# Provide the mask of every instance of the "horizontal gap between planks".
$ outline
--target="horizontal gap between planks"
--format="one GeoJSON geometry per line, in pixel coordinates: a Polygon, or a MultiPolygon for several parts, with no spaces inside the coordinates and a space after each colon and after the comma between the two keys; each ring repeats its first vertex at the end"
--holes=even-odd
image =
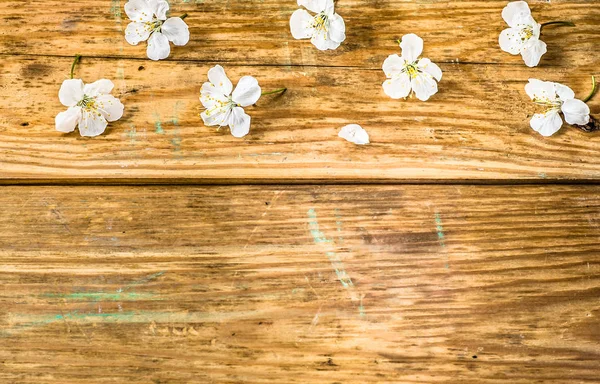
{"type": "Polygon", "coordinates": [[[600,186],[600,179],[589,180],[581,179],[573,179],[555,180],[551,179],[529,180],[508,179],[502,180],[485,180],[479,179],[457,180],[367,180],[363,182],[356,180],[278,180],[268,179],[234,180],[162,179],[118,179],[107,178],[101,179],[60,180],[54,179],[8,179],[0,180],[0,186],[20,186],[29,187],[52,186],[162,186],[195,186],[199,187],[228,186],[313,186],[317,185],[330,186],[358,185],[363,186],[371,185],[392,186],[416,186],[429,185],[434,186],[441,185],[470,186],[552,186],[579,185],[600,186]]]}
{"type": "MultiPolygon", "coordinates": [[[[158,62],[173,62],[211,64],[226,64],[231,66],[246,67],[278,67],[290,68],[288,67],[302,68],[306,67],[313,68],[325,68],[348,69],[371,71],[381,71],[381,67],[369,67],[353,66],[331,65],[297,64],[289,64],[285,63],[277,64],[264,64],[250,63],[246,64],[241,62],[221,60],[217,61],[212,60],[190,59],[175,59],[168,58],[158,62]]],[[[432,59],[435,63],[442,64],[465,65],[482,65],[504,67],[522,67],[521,63],[505,63],[483,62],[451,61],[436,61],[432,59]]],[[[75,55],[32,54],[20,53],[0,53],[0,57],[21,57],[44,58],[55,58],[74,59],[75,55]]],[[[144,62],[155,62],[146,58],[120,56],[98,56],[82,55],[82,59],[105,60],[128,60],[144,62]]],[[[556,67],[561,67],[548,64],[545,66],[549,68],[556,67]]]]}

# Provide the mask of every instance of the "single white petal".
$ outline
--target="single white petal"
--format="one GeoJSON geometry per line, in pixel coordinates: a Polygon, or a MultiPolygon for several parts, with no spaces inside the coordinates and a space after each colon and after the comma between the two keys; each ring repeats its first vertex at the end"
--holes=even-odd
{"type": "Polygon", "coordinates": [[[582,101],[577,99],[572,99],[564,102],[562,106],[562,111],[564,115],[565,119],[568,124],[575,125],[585,125],[589,123],[590,119],[590,110],[589,106],[582,101]]]}
{"type": "Polygon", "coordinates": [[[165,35],[159,32],[154,32],[148,40],[147,55],[150,59],[155,61],[167,58],[170,53],[170,48],[169,41],[165,35]]]}
{"type": "Polygon", "coordinates": [[[92,137],[102,134],[105,130],[108,124],[105,118],[99,113],[95,113],[83,110],[82,111],[82,118],[79,124],[79,131],[81,136],[92,137]]]}
{"type": "Polygon", "coordinates": [[[206,110],[201,113],[201,117],[205,125],[210,126],[224,126],[229,124],[229,118],[231,114],[231,107],[224,107],[222,108],[206,110]]]}
{"type": "Polygon", "coordinates": [[[411,80],[411,86],[417,98],[422,101],[426,101],[433,95],[438,92],[438,88],[437,83],[434,78],[430,75],[425,73],[418,73],[416,77],[411,80]]]}
{"type": "Polygon", "coordinates": [[[400,46],[402,50],[402,56],[408,63],[412,63],[416,61],[421,54],[423,50],[423,39],[415,34],[408,34],[403,36],[401,41],[400,46]]]}
{"type": "Polygon", "coordinates": [[[404,98],[408,97],[411,91],[411,82],[410,78],[407,73],[402,73],[387,80],[383,83],[383,87],[384,91],[387,95],[393,99],[397,99],[404,98]]]}
{"type": "Polygon", "coordinates": [[[525,45],[522,50],[522,56],[525,63],[528,67],[534,67],[538,65],[540,61],[542,56],[547,52],[547,45],[542,41],[531,38],[525,45]]]}
{"type": "Polygon", "coordinates": [[[224,95],[220,89],[213,84],[209,82],[205,82],[201,89],[201,95],[200,100],[205,108],[210,109],[216,106],[220,106],[224,105],[229,102],[228,95],[224,95]]]}
{"type": "Polygon", "coordinates": [[[245,107],[255,104],[261,96],[261,88],[255,78],[251,76],[243,76],[239,81],[235,89],[232,94],[232,100],[240,106],[245,107]]]}
{"type": "Polygon", "coordinates": [[[329,18],[329,38],[333,41],[339,43],[343,42],[346,38],[345,31],[345,24],[343,18],[337,14],[335,14],[329,18]]]}
{"type": "Polygon", "coordinates": [[[370,143],[368,133],[359,125],[355,124],[351,124],[343,127],[339,132],[338,136],[348,141],[358,145],[365,145],[370,143]]]}
{"type": "Polygon", "coordinates": [[[384,62],[382,67],[386,77],[391,78],[395,74],[401,73],[405,68],[407,64],[405,59],[401,58],[398,54],[392,54],[386,58],[384,62]]]}
{"type": "Polygon", "coordinates": [[[569,100],[570,100],[575,98],[575,94],[573,90],[570,88],[562,84],[558,83],[553,83],[555,90],[556,93],[562,102],[569,100]]]}
{"type": "Polygon", "coordinates": [[[61,112],[55,117],[55,124],[56,130],[62,132],[66,133],[73,132],[75,128],[81,119],[81,108],[77,106],[67,108],[67,111],[61,112]]]}
{"type": "Polygon", "coordinates": [[[85,95],[94,97],[100,95],[105,94],[109,94],[113,90],[114,86],[113,82],[109,80],[105,79],[100,79],[95,82],[90,84],[86,84],[83,89],[85,95]]]}
{"type": "Polygon", "coordinates": [[[338,48],[342,43],[334,41],[329,38],[329,34],[323,31],[315,31],[311,39],[312,44],[318,49],[323,51],[328,50],[334,50],[338,48]]]}
{"type": "Polygon", "coordinates": [[[311,11],[315,13],[319,13],[326,10],[328,4],[328,0],[298,0],[297,3],[300,6],[302,6],[311,11]]]}
{"type": "Polygon", "coordinates": [[[563,123],[558,110],[554,109],[543,114],[535,114],[530,122],[531,127],[537,132],[546,137],[552,136],[555,133],[560,129],[563,123]]]}
{"type": "Polygon", "coordinates": [[[290,22],[290,27],[292,35],[295,39],[301,39],[310,38],[313,34],[313,29],[312,24],[313,20],[313,16],[303,9],[299,9],[294,12],[291,17],[290,22]]]}
{"type": "Polygon", "coordinates": [[[245,136],[249,133],[251,120],[250,116],[244,112],[243,108],[239,107],[234,107],[229,118],[229,125],[231,133],[234,137],[240,138],[245,136]]]}
{"type": "Polygon", "coordinates": [[[125,38],[128,43],[132,45],[136,45],[142,41],[146,41],[149,37],[151,32],[149,26],[144,22],[130,22],[126,28],[125,33],[125,38]]]}
{"type": "Polygon", "coordinates": [[[555,83],[542,81],[537,79],[529,79],[529,83],[525,85],[525,90],[528,95],[532,100],[536,99],[541,100],[547,100],[552,102],[557,100],[555,88],[555,83]]]}
{"type": "Polygon", "coordinates": [[[516,55],[520,53],[525,43],[522,39],[518,29],[509,28],[502,31],[499,37],[499,44],[502,50],[511,54],[516,55]]]}
{"type": "Polygon", "coordinates": [[[167,1],[163,0],[147,0],[153,13],[154,13],[159,20],[166,20],[166,13],[167,13],[169,9],[169,5],[167,1]]]}
{"type": "Polygon", "coordinates": [[[512,27],[515,26],[513,22],[515,16],[521,14],[530,15],[531,13],[530,9],[526,1],[515,1],[510,3],[503,9],[502,13],[502,17],[507,24],[512,27]]]}
{"type": "Polygon", "coordinates": [[[189,41],[190,36],[189,29],[187,25],[184,20],[179,17],[173,17],[166,20],[163,24],[161,28],[162,33],[167,37],[169,41],[173,41],[174,45],[181,46],[186,45],[189,41]]]}
{"type": "Polygon", "coordinates": [[[59,91],[59,99],[61,103],[65,106],[69,107],[74,106],[83,99],[84,91],[83,93],[84,84],[81,79],[71,79],[63,81],[59,91]]]}
{"type": "Polygon", "coordinates": [[[124,105],[120,101],[120,100],[111,95],[101,95],[96,98],[97,107],[100,112],[108,122],[112,122],[118,120],[122,117],[124,109],[124,105]]]}
{"type": "Polygon", "coordinates": [[[208,78],[211,83],[219,90],[220,90],[222,94],[227,95],[231,95],[233,88],[232,82],[228,78],[226,75],[223,67],[219,65],[216,65],[208,71],[208,78]]]}
{"type": "Polygon", "coordinates": [[[442,77],[443,74],[441,69],[435,63],[431,62],[431,60],[427,58],[423,58],[419,60],[417,64],[417,68],[433,77],[438,81],[441,81],[442,77]]]}
{"type": "Polygon", "coordinates": [[[144,0],[131,0],[126,3],[124,7],[126,13],[130,20],[137,22],[147,22],[152,20],[154,11],[151,6],[144,0]]]}

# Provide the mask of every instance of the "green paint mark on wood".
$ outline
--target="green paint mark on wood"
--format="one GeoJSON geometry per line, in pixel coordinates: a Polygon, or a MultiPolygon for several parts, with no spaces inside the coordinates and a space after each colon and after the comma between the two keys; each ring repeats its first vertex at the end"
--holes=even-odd
{"type": "Polygon", "coordinates": [[[160,134],[164,134],[164,130],[162,126],[162,122],[160,118],[160,114],[159,114],[156,112],[155,111],[153,115],[155,119],[155,133],[160,134]]]}
{"type": "MultiPolygon", "coordinates": [[[[442,248],[446,248],[445,240],[445,236],[444,231],[441,214],[440,213],[436,211],[434,215],[434,217],[436,225],[436,229],[439,243],[442,248]]],[[[445,268],[449,268],[449,262],[450,261],[446,260],[445,268]]]]}
{"type": "MultiPolygon", "coordinates": [[[[353,287],[354,285],[351,279],[345,271],[343,263],[334,251],[328,251],[326,254],[334,269],[336,274],[342,285],[346,288],[353,287]]],[[[307,212],[310,219],[309,224],[309,229],[315,243],[316,244],[329,244],[334,242],[330,239],[327,239],[319,227],[316,211],[312,208],[307,212]]]]}

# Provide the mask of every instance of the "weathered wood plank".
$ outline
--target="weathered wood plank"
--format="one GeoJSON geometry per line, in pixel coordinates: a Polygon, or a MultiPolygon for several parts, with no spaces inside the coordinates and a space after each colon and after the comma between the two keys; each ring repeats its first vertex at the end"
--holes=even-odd
{"type": "Polygon", "coordinates": [[[217,383],[437,383],[444,382],[487,383],[561,383],[597,382],[600,366],[598,332],[600,280],[600,187],[487,187],[443,186],[365,187],[272,187],[153,187],[135,188],[113,187],[5,187],[0,197],[0,381],[14,383],[179,383],[190,382],[217,383]]]}
{"type": "MultiPolygon", "coordinates": [[[[521,59],[501,52],[497,44],[498,35],[506,26],[500,15],[507,1],[390,0],[386,1],[360,0],[338,1],[337,11],[345,19],[347,26],[347,40],[337,51],[324,53],[316,50],[308,41],[294,41],[289,30],[289,18],[298,7],[295,0],[178,1],[171,1],[172,15],[187,13],[192,38],[188,46],[174,49],[171,59],[180,59],[239,64],[316,65],[354,66],[378,68],[385,57],[399,48],[394,42],[405,33],[417,33],[426,39],[426,54],[437,62],[478,62],[522,65],[521,59]]],[[[0,21],[3,27],[0,53],[15,54],[59,55],[113,56],[145,58],[145,45],[134,47],[127,44],[122,35],[128,21],[123,9],[126,0],[80,0],[68,4],[55,0],[0,2],[0,21]]],[[[570,0],[568,1],[530,2],[538,22],[567,19],[576,22],[577,28],[547,29],[544,34],[549,46],[549,54],[543,58],[543,66],[562,65],[599,65],[597,55],[589,54],[596,51],[600,37],[600,0],[570,0]]]]}
{"type": "MultiPolygon", "coordinates": [[[[585,95],[590,89],[589,73],[598,68],[582,67],[577,71],[555,68],[529,68],[509,66],[445,64],[439,93],[426,103],[417,100],[397,101],[388,98],[380,87],[386,76],[378,70],[309,67],[303,68],[232,66],[226,68],[234,82],[245,74],[255,75],[265,90],[287,86],[290,90],[282,96],[266,96],[254,107],[246,109],[253,119],[250,135],[241,140],[232,137],[226,129],[219,132],[201,123],[199,91],[210,66],[187,62],[146,63],[135,60],[84,59],[78,72],[88,82],[104,77],[115,80],[115,92],[127,106],[123,119],[110,125],[105,135],[92,139],[81,138],[77,132],[65,135],[54,130],[54,116],[65,108],[58,102],[57,91],[70,70],[71,58],[7,57],[3,63],[0,87],[0,181],[49,180],[149,181],[192,180],[197,182],[218,181],[342,181],[481,180],[600,179],[598,134],[587,134],[565,126],[562,133],[547,140],[529,128],[529,117],[536,109],[523,90],[529,76],[559,81],[571,86],[578,95],[585,95]],[[340,127],[350,123],[360,123],[370,134],[373,145],[358,148],[336,137],[340,127]]],[[[600,109],[600,97],[590,103],[594,113],[600,109]]]]}

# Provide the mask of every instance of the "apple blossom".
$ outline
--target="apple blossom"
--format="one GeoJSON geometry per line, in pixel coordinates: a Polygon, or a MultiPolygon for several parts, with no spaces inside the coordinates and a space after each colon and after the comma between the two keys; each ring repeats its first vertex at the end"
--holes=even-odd
{"type": "Polygon", "coordinates": [[[313,16],[304,9],[299,9],[294,12],[291,17],[290,22],[291,33],[295,39],[305,39],[310,38],[314,46],[320,50],[337,49],[346,38],[345,31],[345,24],[341,16],[334,12],[334,0],[297,0],[297,4],[304,7],[318,15],[313,16]]]}

